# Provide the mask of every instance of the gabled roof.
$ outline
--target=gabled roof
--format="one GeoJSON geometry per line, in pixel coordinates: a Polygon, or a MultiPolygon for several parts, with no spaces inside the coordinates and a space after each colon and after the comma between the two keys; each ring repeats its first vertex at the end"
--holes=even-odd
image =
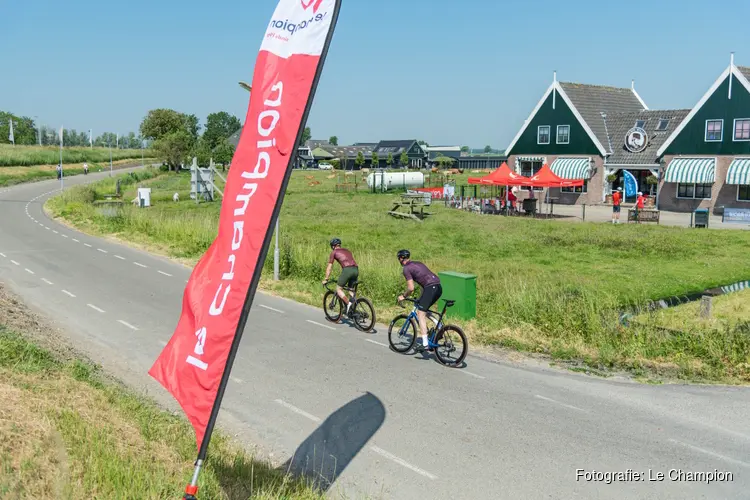
{"type": "Polygon", "coordinates": [[[454,152],[461,152],[461,146],[423,146],[423,149],[428,152],[439,152],[443,151],[454,152]]]}
{"type": "Polygon", "coordinates": [[[613,151],[612,155],[607,160],[609,164],[624,165],[641,165],[658,164],[658,158],[657,151],[670,135],[682,122],[691,110],[688,109],[681,109],[677,110],[654,110],[626,113],[608,113],[606,120],[613,151]],[[625,146],[626,136],[639,119],[645,122],[643,127],[648,137],[648,145],[644,150],[638,153],[632,153],[625,146]],[[656,130],[661,119],[669,120],[666,130],[656,130]]]}
{"type": "Polygon", "coordinates": [[[730,64],[722,73],[701,99],[677,128],[667,139],[662,145],[657,152],[658,156],[662,156],[669,146],[679,135],[682,131],[708,100],[716,91],[727,78],[730,74],[734,76],[737,81],[750,93],[750,68],[740,67],[730,64]]]}
{"type": "Polygon", "coordinates": [[[510,152],[547,99],[554,92],[562,98],[603,156],[609,153],[608,137],[602,113],[636,112],[648,109],[640,97],[633,88],[621,88],[564,82],[554,80],[527,119],[522,127],[505,151],[510,152]]]}
{"type": "Polygon", "coordinates": [[[371,155],[373,148],[372,146],[326,146],[322,148],[331,154],[338,158],[346,157],[349,158],[357,157],[359,152],[366,156],[371,155]]]}
{"type": "Polygon", "coordinates": [[[639,96],[635,93],[634,88],[622,88],[562,82],[560,84],[578,111],[605,149],[609,150],[608,137],[604,119],[601,114],[637,112],[647,110],[647,108],[639,96]]]}
{"type": "Polygon", "coordinates": [[[395,155],[404,152],[408,152],[417,141],[415,140],[386,140],[384,141],[380,141],[374,149],[375,152],[382,153],[391,153],[395,155]]]}

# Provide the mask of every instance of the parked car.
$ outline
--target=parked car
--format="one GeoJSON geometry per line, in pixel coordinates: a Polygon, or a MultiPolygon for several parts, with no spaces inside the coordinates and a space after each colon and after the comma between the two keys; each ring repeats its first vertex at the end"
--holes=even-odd
{"type": "Polygon", "coordinates": [[[333,170],[333,165],[332,165],[328,163],[323,163],[319,164],[319,169],[324,170],[333,170]]]}

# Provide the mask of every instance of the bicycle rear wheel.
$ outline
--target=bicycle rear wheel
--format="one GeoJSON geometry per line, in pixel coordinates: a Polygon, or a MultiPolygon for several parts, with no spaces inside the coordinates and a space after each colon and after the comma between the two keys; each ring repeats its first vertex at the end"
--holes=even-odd
{"type": "Polygon", "coordinates": [[[450,367],[457,367],[462,364],[468,352],[468,342],[464,333],[459,327],[452,325],[447,325],[440,330],[435,337],[435,342],[437,346],[435,350],[436,357],[441,364],[450,367]]]}
{"type": "Polygon", "coordinates": [[[337,294],[333,291],[330,290],[325,293],[323,300],[323,307],[326,318],[331,322],[338,323],[341,319],[343,306],[341,301],[337,294]]]}
{"type": "Polygon", "coordinates": [[[370,300],[366,298],[358,298],[352,316],[355,327],[362,332],[370,332],[375,325],[376,319],[374,308],[370,300]]]}
{"type": "Polygon", "coordinates": [[[416,333],[417,329],[413,320],[407,314],[402,314],[395,317],[390,324],[388,334],[388,338],[391,349],[399,353],[406,353],[412,349],[416,341],[416,333]]]}

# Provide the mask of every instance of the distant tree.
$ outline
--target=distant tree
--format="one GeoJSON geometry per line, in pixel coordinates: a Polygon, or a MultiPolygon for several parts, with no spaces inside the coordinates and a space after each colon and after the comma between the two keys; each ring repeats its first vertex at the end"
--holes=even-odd
{"type": "Polygon", "coordinates": [[[486,145],[484,149],[484,153],[490,153],[492,151],[492,147],[490,145],[486,145]]]}
{"type": "Polygon", "coordinates": [[[418,140],[420,141],[417,141],[419,145],[429,147],[429,143],[423,140],[418,140]]]}
{"type": "Polygon", "coordinates": [[[443,156],[439,156],[436,160],[440,166],[443,169],[451,167],[454,161],[454,159],[449,157],[443,156]]]}
{"type": "Polygon", "coordinates": [[[186,161],[195,141],[188,131],[181,127],[181,129],[162,136],[154,142],[152,147],[158,157],[166,162],[171,170],[177,170],[181,163],[186,161]]]}
{"type": "Polygon", "coordinates": [[[130,149],[140,149],[141,147],[138,136],[133,132],[129,132],[126,138],[129,150],[130,149]]]}
{"type": "Polygon", "coordinates": [[[469,152],[470,150],[469,146],[462,146],[461,148],[461,152],[469,152]]]}
{"type": "Polygon", "coordinates": [[[213,150],[214,161],[218,164],[222,164],[222,170],[226,172],[226,165],[230,164],[235,153],[235,149],[233,145],[228,143],[227,141],[223,141],[213,150]]]}
{"type": "Polygon", "coordinates": [[[224,141],[241,128],[241,123],[238,118],[224,111],[208,114],[204,133],[202,137],[206,140],[210,148],[213,149],[220,145],[224,141]]]}
{"type": "Polygon", "coordinates": [[[387,167],[390,169],[392,166],[394,162],[394,158],[392,153],[389,152],[386,161],[387,167]]]}
{"type": "Polygon", "coordinates": [[[338,146],[338,137],[336,136],[331,136],[329,139],[329,143],[334,146],[338,146]]]}
{"type": "Polygon", "coordinates": [[[185,131],[192,142],[197,139],[199,130],[198,119],[195,115],[187,115],[174,110],[161,108],[149,111],[148,115],[143,120],[140,127],[141,135],[148,139],[157,140],[167,135],[173,134],[179,131],[185,131]]]}
{"type": "Polygon", "coordinates": [[[377,152],[373,151],[372,153],[371,162],[373,168],[379,168],[379,156],[377,152]]]}
{"type": "Polygon", "coordinates": [[[364,154],[360,151],[359,151],[355,160],[355,164],[360,170],[364,166],[365,162],[364,154]]]}
{"type": "Polygon", "coordinates": [[[303,131],[300,145],[304,145],[306,142],[310,140],[312,136],[310,127],[306,126],[303,131]]]}
{"type": "Polygon", "coordinates": [[[25,117],[20,117],[8,112],[0,111],[0,143],[9,144],[10,120],[12,119],[13,123],[14,141],[16,145],[28,145],[37,143],[37,133],[34,122],[31,118],[25,117]]]}
{"type": "Polygon", "coordinates": [[[193,145],[189,153],[188,157],[190,160],[194,156],[197,160],[197,162],[200,167],[208,167],[210,163],[212,156],[212,150],[207,142],[203,136],[196,141],[194,141],[193,145]]]}
{"type": "Polygon", "coordinates": [[[403,168],[404,168],[408,167],[409,163],[409,159],[407,154],[405,150],[404,152],[401,153],[400,158],[400,163],[403,168]]]}

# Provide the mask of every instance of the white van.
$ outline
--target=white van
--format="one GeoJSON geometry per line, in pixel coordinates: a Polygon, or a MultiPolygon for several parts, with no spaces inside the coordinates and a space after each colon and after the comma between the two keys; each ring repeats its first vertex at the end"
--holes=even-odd
{"type": "Polygon", "coordinates": [[[319,169],[324,170],[333,170],[333,165],[332,165],[328,163],[323,163],[319,164],[319,169]]]}

